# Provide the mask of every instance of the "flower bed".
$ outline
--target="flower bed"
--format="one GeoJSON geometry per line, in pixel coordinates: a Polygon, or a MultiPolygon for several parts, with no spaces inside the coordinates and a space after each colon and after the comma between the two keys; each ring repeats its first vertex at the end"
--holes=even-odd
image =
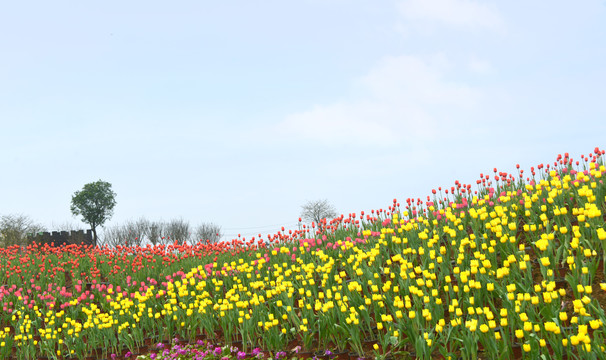
{"type": "Polygon", "coordinates": [[[525,180],[521,169],[517,176],[500,172],[481,176],[476,189],[457,181],[451,189],[439,189],[425,199],[408,199],[403,207],[396,200],[386,209],[341,217],[289,233],[279,232],[266,241],[238,239],[228,243],[106,249],[81,246],[6,248],[0,256],[0,358],[104,358],[134,356],[142,352],[150,356],[164,356],[150,348],[151,343],[168,345],[174,337],[191,342],[175,350],[201,356],[194,344],[224,344],[230,356],[307,356],[327,356],[326,349],[336,358],[376,357],[459,358],[605,358],[605,309],[604,256],[606,250],[604,165],[601,150],[597,149],[577,163],[567,155],[558,157],[553,166],[537,166],[525,180]]]}

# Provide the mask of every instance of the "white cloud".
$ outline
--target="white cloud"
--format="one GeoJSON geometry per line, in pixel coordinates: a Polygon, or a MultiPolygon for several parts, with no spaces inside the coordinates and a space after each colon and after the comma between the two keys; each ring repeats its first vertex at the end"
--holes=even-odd
{"type": "Polygon", "coordinates": [[[317,105],[309,110],[289,115],[275,128],[282,136],[300,138],[317,141],[327,145],[339,145],[348,144],[380,146],[390,146],[401,144],[412,146],[437,137],[448,129],[453,114],[475,107],[480,95],[478,91],[463,84],[448,82],[443,79],[444,73],[450,66],[445,57],[441,56],[428,60],[411,56],[386,57],[364,76],[358,79],[356,84],[363,94],[361,99],[342,101],[326,105],[317,105]]]}
{"type": "Polygon", "coordinates": [[[278,127],[278,131],[301,138],[316,140],[326,144],[341,145],[346,143],[373,144],[393,144],[400,140],[400,136],[391,130],[398,125],[388,116],[389,108],[377,102],[364,101],[359,103],[342,102],[328,105],[318,105],[307,111],[289,115],[278,127]]]}
{"type": "Polygon", "coordinates": [[[398,3],[398,9],[400,13],[405,19],[412,20],[426,20],[435,21],[455,26],[486,28],[501,31],[504,29],[504,22],[496,9],[485,2],[469,0],[406,0],[398,3]]]}

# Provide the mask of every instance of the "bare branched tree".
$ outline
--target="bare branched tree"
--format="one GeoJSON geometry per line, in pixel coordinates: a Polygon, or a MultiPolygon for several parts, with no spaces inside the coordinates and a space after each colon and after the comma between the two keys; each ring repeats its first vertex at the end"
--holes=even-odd
{"type": "Polygon", "coordinates": [[[309,201],[302,206],[301,218],[306,221],[315,223],[319,225],[322,221],[322,219],[331,219],[337,216],[337,212],[333,205],[328,202],[329,201],[325,199],[321,200],[309,201]]]}
{"type": "Polygon", "coordinates": [[[174,219],[166,223],[164,227],[165,231],[165,242],[171,243],[177,241],[180,243],[187,242],[190,238],[191,235],[190,230],[190,224],[182,219],[174,219]]]}
{"type": "Polygon", "coordinates": [[[145,239],[149,226],[149,221],[141,217],[139,220],[132,222],[128,222],[127,224],[130,242],[127,246],[141,246],[145,239]]]}
{"type": "Polygon", "coordinates": [[[34,235],[39,232],[45,231],[45,228],[41,225],[36,223],[27,216],[19,214],[12,214],[8,215],[4,215],[0,217],[0,246],[22,245],[26,244],[28,235],[34,235]]]}
{"type": "Polygon", "coordinates": [[[219,241],[222,237],[221,232],[221,227],[215,224],[211,223],[203,223],[198,225],[195,232],[195,240],[199,241],[204,242],[208,240],[211,243],[215,243],[219,241]]]}
{"type": "Polygon", "coordinates": [[[198,226],[193,237],[190,228],[190,223],[181,219],[174,219],[168,222],[162,221],[151,221],[141,218],[139,220],[126,222],[125,224],[105,228],[103,237],[98,244],[110,247],[115,247],[119,245],[126,246],[141,246],[145,242],[150,242],[153,246],[161,244],[168,244],[176,242],[183,243],[193,239],[214,242],[218,242],[221,237],[221,230],[220,226],[210,223],[204,223],[198,226]]]}
{"type": "Polygon", "coordinates": [[[127,246],[141,246],[145,240],[148,232],[149,225],[149,221],[141,217],[138,221],[129,221],[124,224],[110,227],[105,229],[103,238],[99,243],[102,245],[106,245],[110,247],[114,247],[118,245],[127,246]]]}
{"type": "Polygon", "coordinates": [[[113,226],[104,228],[103,237],[98,239],[98,246],[105,246],[114,248],[120,245],[126,245],[128,241],[128,236],[124,226],[120,225],[116,225],[118,226],[113,226]]]}
{"type": "Polygon", "coordinates": [[[146,237],[149,242],[154,246],[163,243],[164,231],[164,223],[160,221],[153,221],[149,223],[147,230],[146,237]]]}

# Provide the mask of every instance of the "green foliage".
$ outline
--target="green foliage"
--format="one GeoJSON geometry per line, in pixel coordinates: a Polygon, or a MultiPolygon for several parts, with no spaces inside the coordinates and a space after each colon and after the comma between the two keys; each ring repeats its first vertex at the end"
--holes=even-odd
{"type": "Polygon", "coordinates": [[[116,193],[112,191],[110,183],[99,180],[100,181],[85,184],[81,191],[76,191],[72,197],[71,206],[71,211],[74,216],[82,215],[82,221],[90,225],[92,228],[96,244],[97,240],[96,227],[104,224],[113,214],[113,210],[116,204],[116,193]]]}

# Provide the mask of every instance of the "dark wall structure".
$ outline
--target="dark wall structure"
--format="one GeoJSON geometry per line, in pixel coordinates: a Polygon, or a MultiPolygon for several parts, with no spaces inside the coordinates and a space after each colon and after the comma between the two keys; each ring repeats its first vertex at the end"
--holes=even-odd
{"type": "Polygon", "coordinates": [[[47,244],[49,245],[60,246],[64,244],[75,244],[94,245],[92,230],[86,230],[86,232],[82,230],[77,231],[43,232],[28,237],[28,244],[35,242],[41,245],[47,244]]]}

